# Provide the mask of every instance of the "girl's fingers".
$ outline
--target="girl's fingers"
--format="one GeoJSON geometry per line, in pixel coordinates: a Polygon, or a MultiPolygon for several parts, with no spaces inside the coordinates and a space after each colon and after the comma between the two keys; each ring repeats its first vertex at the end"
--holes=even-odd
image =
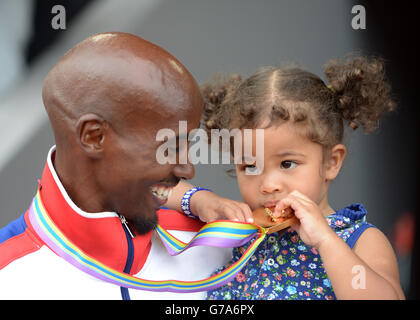
{"type": "Polygon", "coordinates": [[[209,208],[205,211],[207,212],[206,218],[206,222],[214,221],[220,219],[224,219],[243,222],[253,223],[253,217],[252,212],[250,208],[247,204],[240,202],[230,200],[222,199],[222,201],[217,202],[213,208],[209,208]]]}
{"type": "Polygon", "coordinates": [[[302,212],[304,208],[304,204],[297,198],[291,195],[288,195],[288,196],[277,203],[275,210],[275,216],[280,216],[282,210],[287,208],[290,207],[294,212],[295,215],[299,220],[302,216],[301,212],[302,212]]]}
{"type": "Polygon", "coordinates": [[[239,211],[227,206],[226,205],[223,209],[223,214],[221,215],[226,216],[222,218],[225,218],[229,220],[236,221],[241,221],[240,216],[237,212],[239,211]]]}
{"type": "Polygon", "coordinates": [[[252,223],[253,219],[252,212],[248,205],[244,203],[236,202],[232,202],[234,203],[230,203],[227,205],[225,204],[222,210],[222,214],[220,215],[222,219],[227,219],[235,221],[246,222],[252,223]]]}
{"type": "Polygon", "coordinates": [[[252,212],[250,208],[247,204],[243,203],[239,203],[238,205],[239,205],[242,211],[243,217],[244,217],[244,221],[249,223],[253,223],[254,221],[252,212]]]}

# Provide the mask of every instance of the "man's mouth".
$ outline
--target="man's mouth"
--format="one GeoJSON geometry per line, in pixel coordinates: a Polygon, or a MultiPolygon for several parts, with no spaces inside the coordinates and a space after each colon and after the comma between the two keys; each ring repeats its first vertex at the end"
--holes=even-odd
{"type": "Polygon", "coordinates": [[[173,186],[169,187],[170,186],[158,185],[153,185],[150,189],[152,194],[159,204],[160,205],[164,205],[171,196],[173,192],[173,186]]]}

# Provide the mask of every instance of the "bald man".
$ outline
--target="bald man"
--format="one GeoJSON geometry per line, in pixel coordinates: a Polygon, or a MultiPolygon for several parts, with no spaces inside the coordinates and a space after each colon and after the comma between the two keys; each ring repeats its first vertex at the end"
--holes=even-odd
{"type": "Polygon", "coordinates": [[[225,264],[230,259],[230,249],[204,247],[194,248],[178,256],[170,256],[156,234],[157,223],[186,243],[203,224],[176,211],[159,209],[168,200],[152,191],[159,189],[167,196],[181,179],[191,179],[194,175],[192,164],[157,164],[156,151],[163,142],[156,142],[156,135],[159,129],[168,128],[178,133],[180,120],[187,120],[188,132],[198,127],[202,110],[202,100],[197,83],[188,71],[177,59],[161,48],[136,36],[123,33],[105,33],[92,36],[74,47],[54,66],[45,79],[42,96],[53,130],[56,144],[49,152],[37,193],[28,211],[18,219],[0,230],[0,299],[63,299],[197,299],[205,297],[205,292],[191,293],[154,292],[142,290],[129,290],[118,282],[107,281],[97,272],[109,272],[129,274],[148,280],[163,280],[172,279],[190,281],[208,277],[213,270],[225,264]]]}

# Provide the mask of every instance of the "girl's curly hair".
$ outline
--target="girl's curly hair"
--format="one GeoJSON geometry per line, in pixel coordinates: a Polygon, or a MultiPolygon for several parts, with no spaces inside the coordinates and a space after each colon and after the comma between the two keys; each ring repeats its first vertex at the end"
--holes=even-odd
{"type": "Polygon", "coordinates": [[[382,113],[393,111],[396,105],[390,95],[391,87],[385,76],[384,61],[380,58],[371,58],[360,56],[352,56],[341,59],[333,59],[325,64],[324,70],[328,86],[317,76],[301,68],[293,67],[278,68],[274,67],[264,67],[245,80],[236,74],[224,79],[220,77],[202,86],[202,92],[205,104],[202,120],[202,127],[210,133],[210,129],[222,129],[267,127],[289,121],[302,124],[308,137],[313,141],[318,143],[327,148],[342,142],[345,122],[353,129],[362,126],[367,134],[371,132],[378,126],[378,121],[382,113]]]}

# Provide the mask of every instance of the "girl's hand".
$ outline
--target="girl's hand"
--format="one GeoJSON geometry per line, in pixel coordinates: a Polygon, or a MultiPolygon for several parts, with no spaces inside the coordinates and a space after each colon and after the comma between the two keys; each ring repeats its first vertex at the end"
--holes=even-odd
{"type": "Polygon", "coordinates": [[[326,241],[337,236],[329,226],[325,218],[322,214],[317,204],[301,193],[297,191],[294,191],[277,203],[274,213],[275,216],[280,216],[281,210],[290,207],[294,210],[294,214],[300,223],[292,226],[297,232],[304,243],[317,249],[326,241]]]}
{"type": "Polygon", "coordinates": [[[230,220],[253,223],[253,220],[251,210],[247,204],[222,197],[210,191],[200,190],[193,195],[190,200],[190,207],[192,212],[204,222],[210,222],[216,220],[230,220]]]}

